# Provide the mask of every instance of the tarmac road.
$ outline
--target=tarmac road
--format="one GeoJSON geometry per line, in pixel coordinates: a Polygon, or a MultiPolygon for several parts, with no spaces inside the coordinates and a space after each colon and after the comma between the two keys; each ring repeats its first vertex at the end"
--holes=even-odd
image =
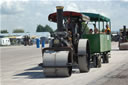
{"type": "Polygon", "coordinates": [[[1,81],[0,79],[1,85],[128,85],[128,51],[122,51],[118,50],[118,44],[114,42],[112,42],[112,50],[111,54],[110,63],[108,64],[102,64],[102,67],[100,68],[91,68],[89,73],[79,73],[79,70],[77,69],[73,69],[73,73],[72,73],[71,77],[61,78],[47,78],[44,76],[42,68],[38,67],[38,65],[42,60],[41,53],[41,49],[34,46],[29,46],[23,47],[25,46],[4,47],[0,47],[0,55],[1,53],[0,60],[0,66],[1,76],[0,74],[1,81]]]}

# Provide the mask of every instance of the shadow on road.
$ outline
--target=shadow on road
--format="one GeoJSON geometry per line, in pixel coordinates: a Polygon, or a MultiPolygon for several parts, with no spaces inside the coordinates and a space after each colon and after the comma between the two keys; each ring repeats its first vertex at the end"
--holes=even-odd
{"type": "Polygon", "coordinates": [[[27,78],[27,79],[42,79],[42,78],[45,78],[43,71],[43,72],[41,67],[37,66],[37,67],[30,68],[25,70],[25,69],[23,73],[19,73],[19,74],[14,75],[15,76],[15,80],[17,78],[19,79],[19,78],[23,78],[24,77],[25,79],[27,78]],[[23,76],[23,77],[22,76],[23,76]]]}
{"type": "Polygon", "coordinates": [[[31,68],[25,70],[25,71],[34,70],[41,70],[43,69],[39,66],[31,68]]]}
{"type": "MultiPolygon", "coordinates": [[[[45,77],[44,73],[43,72],[43,68],[39,66],[37,66],[32,68],[26,69],[25,69],[23,73],[21,73],[14,75],[14,79],[24,79],[22,78],[27,79],[43,79],[56,78],[69,78],[67,77],[45,77]]],[[[80,74],[78,66],[74,66],[72,70],[72,74],[80,74]]],[[[90,63],[90,68],[94,68],[93,63],[90,63]]]]}
{"type": "MultiPolygon", "coordinates": [[[[42,68],[39,66],[31,68],[28,69],[25,69],[23,73],[21,73],[14,75],[14,79],[24,79],[22,78],[27,79],[44,79],[57,78],[69,78],[67,77],[45,77],[44,73],[43,72],[43,68],[42,68]]],[[[79,71],[77,67],[77,71],[75,67],[72,71],[72,74],[79,74],[79,71]]]]}
{"type": "Polygon", "coordinates": [[[45,78],[45,77],[42,72],[26,72],[18,74],[14,75],[19,77],[18,78],[19,80],[20,77],[18,76],[26,76],[25,79],[26,79],[26,77],[29,79],[36,79],[45,78]]]}
{"type": "MultiPolygon", "coordinates": [[[[24,79],[22,78],[27,79],[43,79],[56,78],[69,78],[67,77],[45,77],[44,73],[43,72],[43,68],[42,68],[39,66],[31,68],[28,69],[25,69],[23,73],[21,73],[14,75],[14,79],[24,79]]],[[[72,74],[80,74],[78,67],[73,67],[72,74]]]]}

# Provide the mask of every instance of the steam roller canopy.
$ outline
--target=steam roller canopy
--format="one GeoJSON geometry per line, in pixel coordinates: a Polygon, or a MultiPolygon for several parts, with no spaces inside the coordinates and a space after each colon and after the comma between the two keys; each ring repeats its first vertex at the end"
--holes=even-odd
{"type": "Polygon", "coordinates": [[[68,57],[71,57],[69,55],[69,51],[56,51],[58,52],[52,51],[48,51],[50,52],[45,52],[44,55],[44,61],[43,59],[44,63],[44,72],[45,76],[54,76],[52,77],[57,76],[62,77],[66,77],[71,75],[71,70],[73,68],[66,65],[69,63],[68,60],[69,62],[68,57]]]}

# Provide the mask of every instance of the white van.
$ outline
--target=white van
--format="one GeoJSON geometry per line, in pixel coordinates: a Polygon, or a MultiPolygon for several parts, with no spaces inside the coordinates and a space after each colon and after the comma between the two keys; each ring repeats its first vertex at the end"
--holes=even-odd
{"type": "Polygon", "coordinates": [[[11,45],[10,40],[9,38],[0,38],[0,45],[11,45]]]}

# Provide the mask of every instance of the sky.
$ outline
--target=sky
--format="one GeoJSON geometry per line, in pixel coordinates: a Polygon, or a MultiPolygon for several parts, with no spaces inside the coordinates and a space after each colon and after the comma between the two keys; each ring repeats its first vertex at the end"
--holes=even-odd
{"type": "Polygon", "coordinates": [[[64,6],[64,11],[68,11],[85,12],[98,13],[108,17],[111,19],[112,26],[112,30],[115,31],[117,31],[125,25],[128,27],[128,0],[0,0],[0,29],[7,29],[9,32],[10,33],[15,29],[24,29],[26,33],[27,32],[35,32],[38,24],[39,25],[40,24],[44,26],[47,24],[51,26],[55,31],[56,27],[56,24],[48,21],[48,15],[51,13],[56,12],[56,6],[64,6]]]}

